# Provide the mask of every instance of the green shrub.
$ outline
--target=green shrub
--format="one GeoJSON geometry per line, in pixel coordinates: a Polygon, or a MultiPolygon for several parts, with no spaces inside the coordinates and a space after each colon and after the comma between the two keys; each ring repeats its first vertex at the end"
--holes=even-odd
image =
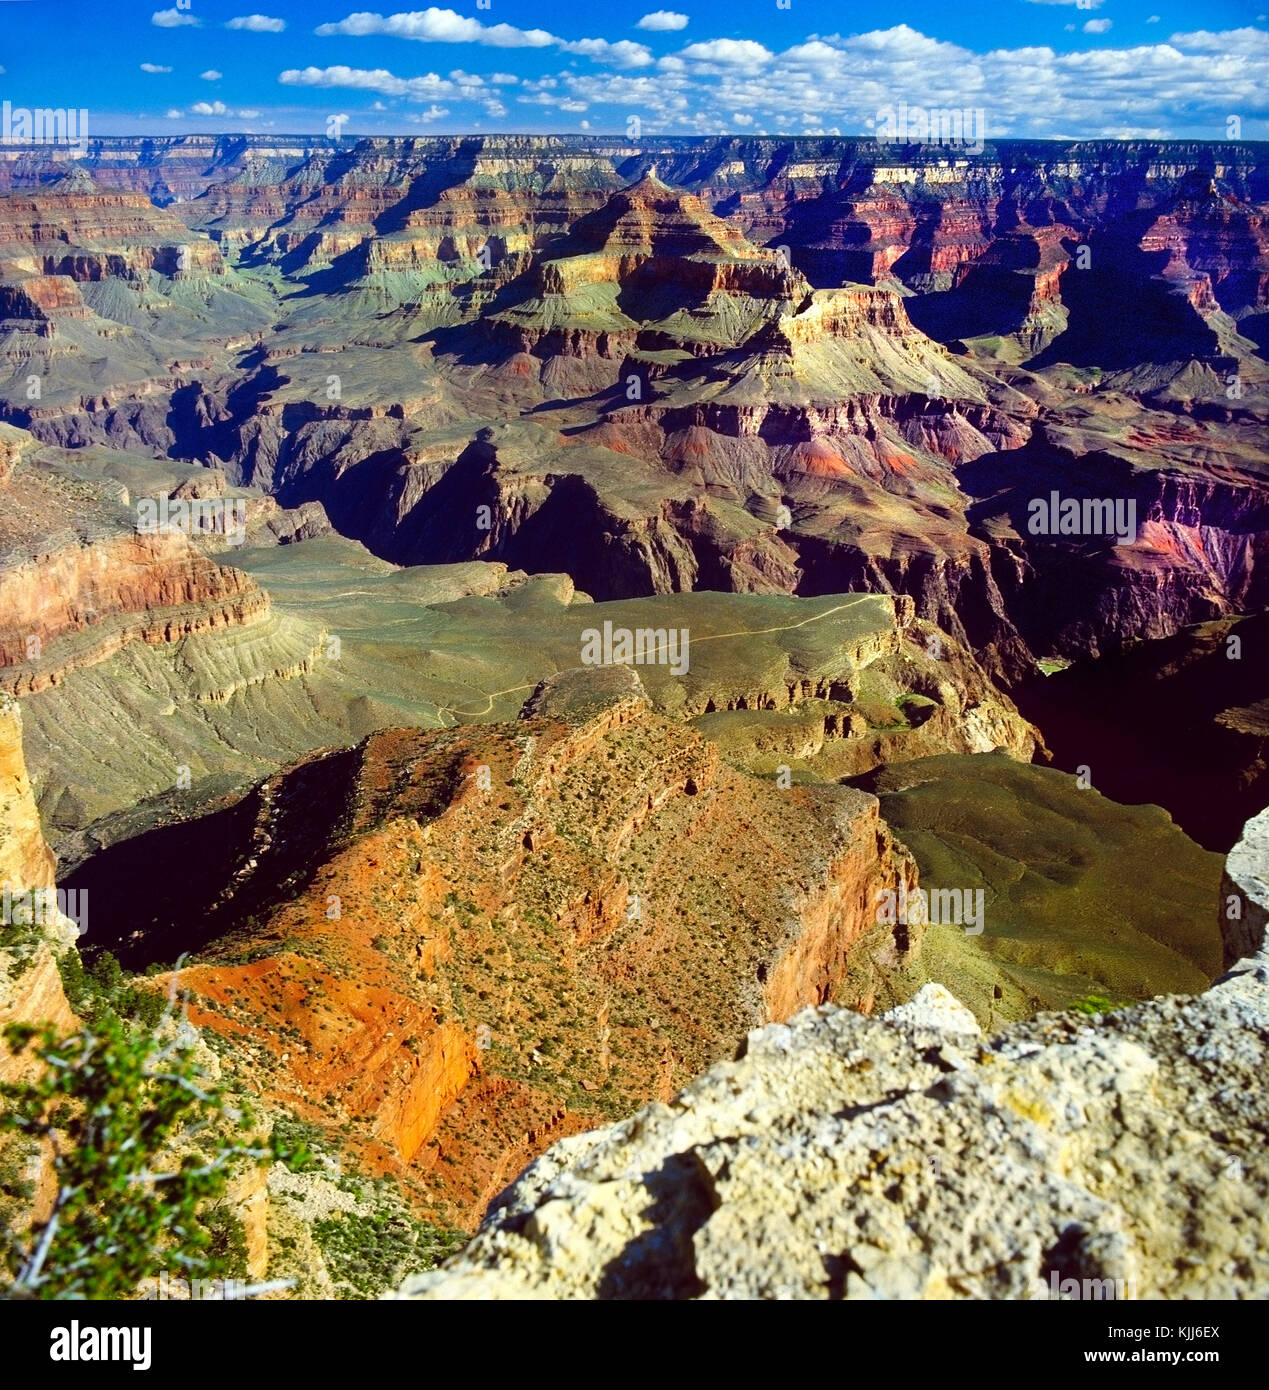
{"type": "Polygon", "coordinates": [[[105,950],[86,968],[77,950],[65,952],[58,962],[65,993],[76,1013],[87,1020],[94,1020],[107,1011],[121,1019],[132,1020],[148,1028],[156,1026],[167,1008],[168,1000],[161,990],[137,988],[111,952],[105,950]]]}
{"type": "Polygon", "coordinates": [[[1095,995],[1088,995],[1073,1000],[1066,1006],[1068,1011],[1076,1012],[1088,1016],[1094,1016],[1129,1006],[1126,1001],[1113,1001],[1103,996],[1095,995]]]}
{"type": "Polygon", "coordinates": [[[0,1085],[0,1131],[51,1142],[58,1190],[52,1213],[23,1243],[14,1238],[0,1260],[0,1282],[6,1297],[49,1299],[113,1299],[134,1297],[141,1281],[174,1266],[182,1275],[203,1278],[232,1277],[246,1255],[227,1217],[203,1214],[223,1197],[231,1168],[244,1159],[255,1162],[273,1157],[273,1151],[249,1147],[244,1134],[253,1124],[201,1070],[192,1045],[178,1038],[164,1043],[151,1032],[132,1029],[107,1008],[83,1030],[60,1040],[50,1025],[9,1024],[2,1035],[15,1054],[30,1049],[41,1064],[33,1080],[0,1085]]]}
{"type": "Polygon", "coordinates": [[[364,1216],[346,1212],[314,1223],[313,1232],[331,1275],[343,1298],[374,1298],[400,1284],[410,1274],[429,1270],[460,1247],[466,1238],[462,1233],[424,1221],[395,1206],[379,1208],[364,1216]]]}

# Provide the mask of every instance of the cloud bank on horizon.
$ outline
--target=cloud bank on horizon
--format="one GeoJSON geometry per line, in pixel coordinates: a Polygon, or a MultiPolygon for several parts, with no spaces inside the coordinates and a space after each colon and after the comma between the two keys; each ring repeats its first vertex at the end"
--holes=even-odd
{"type": "Polygon", "coordinates": [[[329,134],[332,118],[343,135],[481,131],[628,133],[633,119],[644,134],[868,135],[883,109],[899,105],[980,110],[987,137],[1269,139],[1269,30],[1256,5],[1221,0],[1204,11],[1201,30],[1179,0],[1082,0],[1003,0],[952,9],[933,0],[912,0],[888,27],[846,33],[830,0],[792,0],[789,9],[739,15],[728,0],[705,0],[689,9],[607,8],[588,15],[563,5],[494,0],[468,14],[444,7],[382,13],[270,0],[267,13],[239,13],[240,4],[182,0],[164,9],[142,4],[66,27],[48,24],[44,1],[0,7],[0,33],[6,34],[3,95],[17,104],[86,107],[98,133],[254,130],[329,134]]]}

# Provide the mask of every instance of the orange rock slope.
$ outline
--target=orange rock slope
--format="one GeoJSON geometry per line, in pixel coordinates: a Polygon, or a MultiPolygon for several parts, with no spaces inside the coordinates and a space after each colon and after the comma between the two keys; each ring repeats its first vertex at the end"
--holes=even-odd
{"type": "MultiPolygon", "coordinates": [[[[635,682],[592,699],[593,673],[572,673],[548,682],[518,724],[438,732],[392,731],[373,735],[354,753],[325,755],[271,779],[262,790],[238,890],[250,899],[253,880],[275,883],[248,923],[180,972],[195,1022],[230,1041],[230,1054],[267,1098],[345,1135],[365,1164],[402,1174],[425,1206],[449,1219],[472,1225],[492,1196],[553,1139],[673,1092],[712,1061],[731,1054],[749,1028],[824,1000],[850,976],[856,1004],[869,1007],[875,974],[895,964],[909,944],[874,923],[876,889],[915,881],[915,865],[891,840],[871,796],[836,786],[781,788],[730,769],[699,734],[649,712],[635,682]]],[[[602,679],[624,684],[628,670],[602,679]]]]}

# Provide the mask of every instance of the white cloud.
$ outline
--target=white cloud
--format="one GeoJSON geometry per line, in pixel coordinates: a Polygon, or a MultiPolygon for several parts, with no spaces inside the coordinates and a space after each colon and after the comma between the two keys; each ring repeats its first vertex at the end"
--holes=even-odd
{"type": "Polygon", "coordinates": [[[754,116],[741,113],[733,112],[731,118],[731,124],[742,127],[754,125],[754,116]]]}
{"type": "Polygon", "coordinates": [[[496,72],[488,75],[487,80],[494,85],[517,85],[520,80],[518,76],[511,74],[496,72]]]}
{"type": "Polygon", "coordinates": [[[473,43],[502,48],[528,47],[533,48],[549,47],[561,41],[541,29],[524,30],[504,23],[487,27],[475,19],[459,15],[454,10],[431,7],[426,10],[385,16],[367,12],[355,13],[338,22],[323,23],[314,31],[321,36],[341,35],[354,36],[382,35],[428,42],[473,43]]]}
{"type": "Polygon", "coordinates": [[[584,112],[589,109],[589,103],[575,98],[559,95],[549,91],[539,91],[517,97],[517,102],[524,105],[536,106],[574,113],[584,112]]]}
{"type": "Polygon", "coordinates": [[[1083,27],[1083,32],[1091,34],[1100,34],[1108,32],[1112,26],[1112,21],[1106,17],[1101,19],[1093,19],[1086,21],[1083,27]]]}
{"type": "Polygon", "coordinates": [[[256,109],[241,109],[236,113],[240,119],[251,120],[258,118],[262,112],[256,109]]]}
{"type": "Polygon", "coordinates": [[[1151,15],[1145,22],[1149,24],[1152,24],[1160,22],[1160,16],[1156,15],[1151,15]]]}
{"type": "Polygon", "coordinates": [[[612,42],[602,39],[583,39],[578,41],[560,42],[560,47],[565,51],[589,57],[598,62],[624,69],[650,65],[653,61],[651,53],[645,45],[627,40],[612,42]]]}
{"type": "Polygon", "coordinates": [[[653,57],[645,45],[627,40],[611,41],[599,38],[566,40],[542,29],[524,29],[504,23],[489,26],[449,9],[430,7],[424,10],[386,16],[369,12],[354,13],[339,21],[320,24],[315,31],[319,36],[388,36],[424,42],[467,43],[496,48],[545,48],[552,47],[591,58],[597,62],[624,69],[650,65],[653,57]]]}
{"type": "Polygon", "coordinates": [[[207,116],[223,116],[229,114],[229,108],[222,102],[218,100],[213,102],[200,101],[193,104],[190,108],[192,114],[207,116]]]}
{"type": "Polygon", "coordinates": [[[1105,0],[1028,0],[1032,3],[1072,6],[1077,4],[1080,9],[1099,9],[1105,0]]]}
{"type": "Polygon", "coordinates": [[[279,75],[279,81],[286,85],[325,88],[341,88],[375,92],[381,95],[404,97],[413,101],[430,101],[440,97],[452,97],[459,92],[454,83],[433,73],[411,78],[398,77],[385,69],[365,70],[336,65],[325,68],[312,67],[286,70],[279,75]]]}
{"type": "Polygon", "coordinates": [[[173,8],[157,11],[152,14],[151,23],[159,27],[170,28],[186,26],[199,26],[200,20],[192,14],[173,8]]]}
{"type": "Polygon", "coordinates": [[[172,72],[172,67],[160,65],[147,62],[139,64],[140,70],[148,74],[167,74],[172,72]]]}
{"type": "Polygon", "coordinates": [[[688,26],[689,17],[683,14],[665,10],[659,10],[645,15],[640,19],[635,27],[642,30],[657,32],[679,31],[688,26]]]}
{"type": "Polygon", "coordinates": [[[1269,35],[1259,28],[1172,35],[1166,43],[1092,47],[1067,53],[1039,44],[977,52],[900,25],[859,35],[817,35],[780,53],[740,48],[734,40],[710,40],[638,71],[562,71],[559,76],[524,82],[525,106],[562,110],[564,100],[585,103],[597,129],[619,129],[631,113],[640,115],[646,132],[712,134],[737,127],[735,113],[752,115],[755,131],[798,133],[809,127],[863,134],[874,128],[879,112],[888,105],[983,108],[987,138],[1225,138],[1225,113],[1256,108],[1269,84],[1269,35]]]}
{"type": "Polygon", "coordinates": [[[1269,34],[1250,27],[1218,33],[1204,30],[1186,33],[1175,33],[1169,37],[1169,44],[1185,49],[1205,53],[1219,57],[1227,55],[1233,56],[1239,53],[1252,53],[1269,58],[1269,34]]]}
{"type": "Polygon", "coordinates": [[[691,44],[682,50],[678,56],[692,61],[724,65],[755,67],[763,64],[775,56],[761,44],[751,40],[715,39],[709,41],[691,44]]]}
{"type": "Polygon", "coordinates": [[[208,69],[200,74],[200,80],[213,81],[219,80],[224,76],[220,71],[213,69],[208,69]]]}
{"type": "Polygon", "coordinates": [[[226,22],[225,27],[232,30],[243,30],[253,32],[264,32],[279,33],[284,31],[286,27],[285,20],[252,13],[251,15],[235,17],[226,22]]]}
{"type": "Polygon", "coordinates": [[[181,119],[184,113],[180,108],[169,108],[165,114],[165,118],[169,120],[174,120],[181,119]]]}

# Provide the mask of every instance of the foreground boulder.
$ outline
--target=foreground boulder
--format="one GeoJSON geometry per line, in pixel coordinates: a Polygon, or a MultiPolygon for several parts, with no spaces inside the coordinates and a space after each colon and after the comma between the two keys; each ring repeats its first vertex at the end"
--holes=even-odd
{"type": "MultiPolygon", "coordinates": [[[[1167,997],[1097,1018],[1049,1014],[984,1040],[971,1015],[936,984],[880,1019],[823,1006],[750,1033],[738,1060],[715,1066],[667,1104],[653,1104],[619,1125],[558,1142],[494,1203],[478,1236],[447,1268],[409,1281],[400,1296],[428,1298],[1220,1298],[1269,1296],[1269,1098],[1260,1082],[1269,1059],[1269,956],[1261,948],[1199,997],[1167,997]]],[[[1264,842],[1269,813],[1261,813],[1231,859],[1264,842]]],[[[1239,868],[1243,895],[1265,892],[1264,881],[1239,868]]]]}

